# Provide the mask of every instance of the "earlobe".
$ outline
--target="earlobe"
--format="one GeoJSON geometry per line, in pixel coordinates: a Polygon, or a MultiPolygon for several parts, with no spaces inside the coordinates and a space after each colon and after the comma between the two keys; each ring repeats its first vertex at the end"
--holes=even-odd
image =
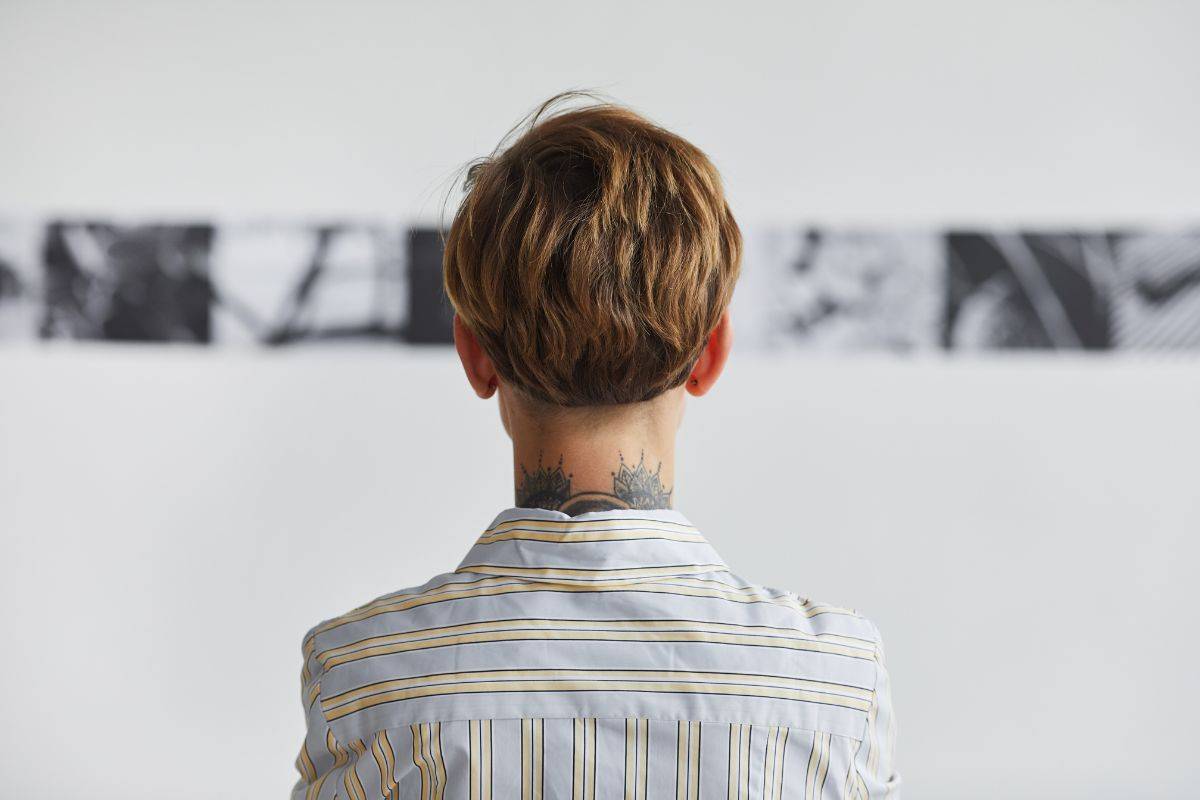
{"type": "Polygon", "coordinates": [[[732,322],[728,310],[726,310],[709,336],[704,348],[694,367],[685,386],[688,393],[696,397],[702,396],[708,392],[717,381],[728,359],[732,345],[732,322]]]}
{"type": "Polygon", "coordinates": [[[496,393],[499,383],[499,376],[474,334],[456,313],[454,319],[453,328],[455,347],[468,380],[476,394],[482,399],[488,399],[496,393]]]}

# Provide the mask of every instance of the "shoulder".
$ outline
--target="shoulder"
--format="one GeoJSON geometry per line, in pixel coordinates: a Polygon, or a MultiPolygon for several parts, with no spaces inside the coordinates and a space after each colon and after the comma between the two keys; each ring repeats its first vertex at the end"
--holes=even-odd
{"type": "Polygon", "coordinates": [[[882,645],[882,637],[879,629],[873,620],[854,608],[827,602],[796,592],[764,585],[755,585],[741,577],[731,573],[733,578],[748,589],[770,600],[773,605],[782,605],[790,608],[797,628],[818,635],[845,636],[875,647],[882,645]]]}
{"type": "Polygon", "coordinates": [[[845,633],[876,645],[882,645],[882,637],[878,627],[872,620],[856,609],[805,598],[801,602],[806,616],[812,620],[814,626],[823,632],[836,633],[845,633]]]}
{"type": "Polygon", "coordinates": [[[445,573],[436,576],[419,585],[402,588],[374,598],[340,614],[320,621],[308,629],[302,640],[302,649],[306,659],[312,658],[319,661],[320,652],[381,630],[388,626],[388,617],[394,617],[397,612],[419,607],[424,604],[435,602],[441,597],[460,589],[459,584],[468,584],[478,577],[460,573],[445,573]]]}

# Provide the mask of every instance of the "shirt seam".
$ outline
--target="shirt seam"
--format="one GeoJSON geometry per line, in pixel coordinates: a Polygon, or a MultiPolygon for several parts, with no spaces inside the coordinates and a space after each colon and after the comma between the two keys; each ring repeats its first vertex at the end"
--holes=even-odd
{"type": "Polygon", "coordinates": [[[623,715],[597,715],[575,716],[554,715],[550,716],[466,717],[435,718],[416,720],[398,725],[381,727],[374,730],[406,730],[412,725],[457,723],[484,720],[495,722],[531,720],[570,720],[581,719],[614,720],[643,719],[661,722],[695,722],[716,725],[749,725],[755,727],[776,727],[785,728],[791,731],[801,731],[806,733],[823,734],[855,742],[865,742],[864,738],[857,737],[851,734],[840,733],[824,729],[798,725],[775,724],[764,722],[744,722],[724,720],[702,719],[691,717],[672,717],[660,715],[647,717],[631,717],[623,715]]]}

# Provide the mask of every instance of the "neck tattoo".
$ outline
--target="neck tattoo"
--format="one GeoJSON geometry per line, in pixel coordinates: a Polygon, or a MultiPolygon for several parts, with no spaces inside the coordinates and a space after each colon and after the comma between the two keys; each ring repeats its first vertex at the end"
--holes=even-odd
{"type": "Polygon", "coordinates": [[[643,451],[636,466],[630,467],[619,452],[618,470],[612,473],[613,487],[611,492],[603,491],[572,492],[572,474],[564,471],[562,455],[554,467],[543,466],[541,453],[536,467],[532,472],[521,463],[522,480],[515,493],[518,507],[557,510],[572,516],[591,511],[619,509],[670,509],[672,489],[664,487],[661,478],[661,460],[654,471],[649,470],[645,463],[643,451]]]}

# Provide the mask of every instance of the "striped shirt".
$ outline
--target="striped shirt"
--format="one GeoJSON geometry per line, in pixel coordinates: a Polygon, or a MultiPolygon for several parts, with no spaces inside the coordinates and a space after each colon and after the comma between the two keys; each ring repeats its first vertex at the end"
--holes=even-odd
{"type": "Polygon", "coordinates": [[[303,696],[309,729],[298,759],[294,800],[390,798],[421,800],[660,800],[896,797],[899,780],[893,765],[894,722],[879,632],[871,622],[848,610],[814,602],[788,592],[755,585],[732,573],[699,531],[677,510],[591,512],[574,517],[550,510],[514,508],[499,513],[454,572],[379,598],[316,626],[304,639],[303,696]]]}

